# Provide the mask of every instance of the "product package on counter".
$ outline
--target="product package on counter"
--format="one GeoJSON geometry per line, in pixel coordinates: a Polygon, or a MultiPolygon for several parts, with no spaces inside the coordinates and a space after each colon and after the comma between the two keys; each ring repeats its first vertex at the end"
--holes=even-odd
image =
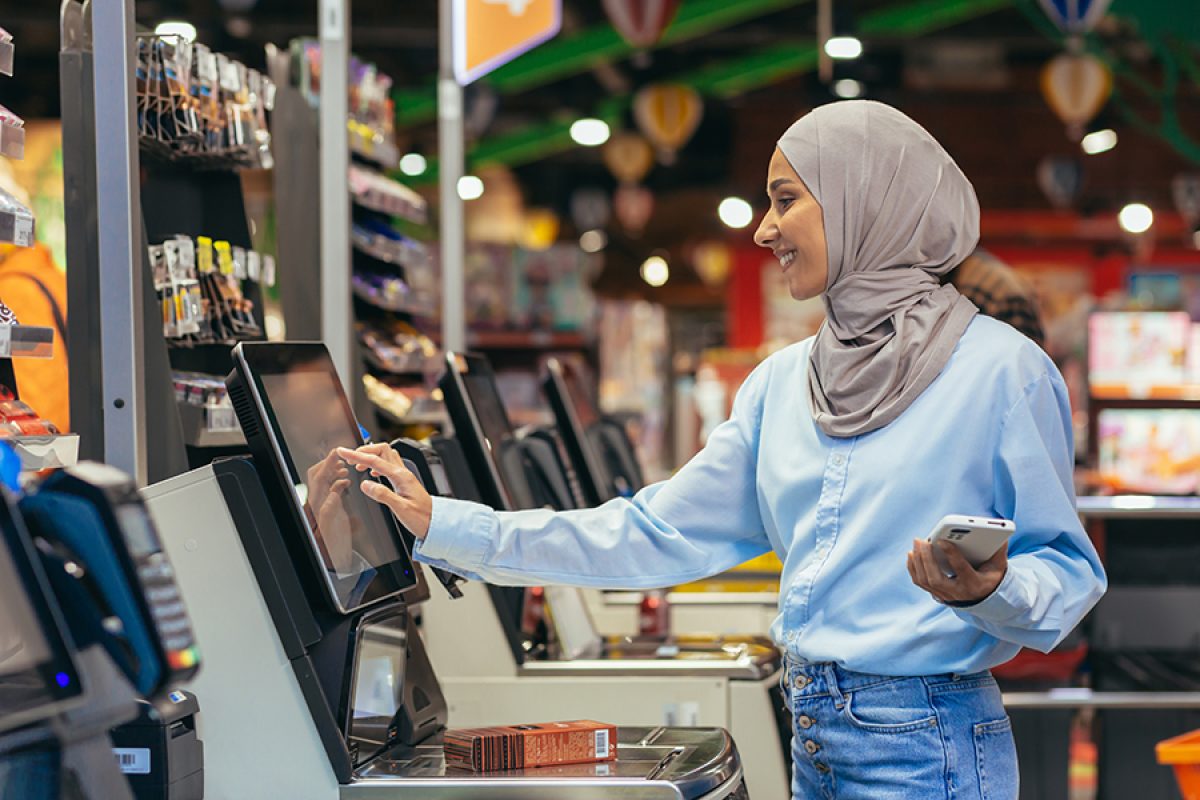
{"type": "Polygon", "coordinates": [[[617,758],[616,729],[614,725],[588,720],[576,720],[544,723],[447,730],[444,739],[445,758],[448,766],[462,767],[482,772],[570,764],[611,761],[617,758]]]}

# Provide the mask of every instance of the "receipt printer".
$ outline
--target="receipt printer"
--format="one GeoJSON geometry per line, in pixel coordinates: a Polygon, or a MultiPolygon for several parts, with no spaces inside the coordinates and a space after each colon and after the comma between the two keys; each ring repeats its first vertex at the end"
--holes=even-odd
{"type": "Polygon", "coordinates": [[[173,690],[156,703],[140,701],[139,717],[111,731],[115,756],[137,800],[202,800],[204,793],[203,766],[203,744],[197,736],[196,719],[199,708],[195,695],[181,690],[173,690]]]}

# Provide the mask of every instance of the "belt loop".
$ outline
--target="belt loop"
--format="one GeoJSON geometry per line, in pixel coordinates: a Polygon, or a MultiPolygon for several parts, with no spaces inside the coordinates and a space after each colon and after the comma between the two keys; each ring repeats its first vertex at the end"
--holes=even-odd
{"type": "Polygon", "coordinates": [[[839,711],[845,704],[845,699],[839,685],[839,677],[837,668],[835,664],[831,663],[824,666],[826,680],[830,694],[834,701],[835,706],[839,711]]]}

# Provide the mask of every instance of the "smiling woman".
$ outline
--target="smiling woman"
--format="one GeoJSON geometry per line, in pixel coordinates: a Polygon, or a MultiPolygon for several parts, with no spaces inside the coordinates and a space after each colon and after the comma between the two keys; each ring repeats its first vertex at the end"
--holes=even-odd
{"type": "Polygon", "coordinates": [[[826,290],[828,266],[822,209],[782,152],[776,149],[769,163],[767,194],[771,204],[755,235],[755,242],[761,246],[770,249],[778,259],[787,278],[790,294],[795,300],[806,300],[817,296],[826,290]]]}

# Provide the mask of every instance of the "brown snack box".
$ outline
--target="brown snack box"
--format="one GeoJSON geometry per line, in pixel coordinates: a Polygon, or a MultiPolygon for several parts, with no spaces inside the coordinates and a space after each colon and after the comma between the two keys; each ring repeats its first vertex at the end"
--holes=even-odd
{"type": "Polygon", "coordinates": [[[588,720],[558,722],[447,730],[444,736],[444,750],[447,765],[481,771],[490,771],[616,760],[616,726],[588,720]]]}

